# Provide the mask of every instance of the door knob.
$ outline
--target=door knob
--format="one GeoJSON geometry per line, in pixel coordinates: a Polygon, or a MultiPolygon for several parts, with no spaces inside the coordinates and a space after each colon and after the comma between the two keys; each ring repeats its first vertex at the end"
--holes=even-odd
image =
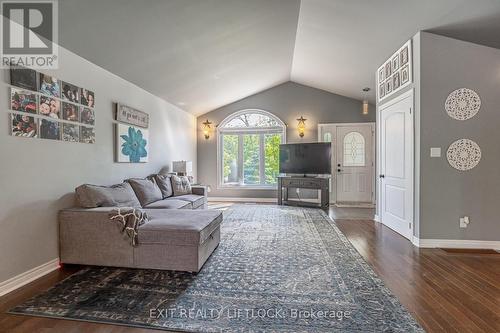
{"type": "Polygon", "coordinates": [[[384,174],[380,174],[379,177],[380,178],[385,178],[385,175],[384,174]]]}

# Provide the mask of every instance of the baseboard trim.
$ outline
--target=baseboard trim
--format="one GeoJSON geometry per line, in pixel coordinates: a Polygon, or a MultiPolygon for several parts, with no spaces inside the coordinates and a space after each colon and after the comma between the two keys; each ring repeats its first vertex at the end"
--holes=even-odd
{"type": "Polygon", "coordinates": [[[375,222],[379,222],[380,223],[381,222],[380,218],[376,213],[374,216],[374,220],[375,222]]]}
{"type": "Polygon", "coordinates": [[[233,197],[212,197],[208,196],[208,202],[256,202],[273,203],[277,203],[277,199],[275,198],[253,198],[233,197]]]}
{"type": "Polygon", "coordinates": [[[31,282],[59,268],[59,258],[55,258],[55,259],[20,274],[2,282],[0,282],[0,297],[31,282]]]}
{"type": "Polygon", "coordinates": [[[500,241],[494,241],[472,240],[461,240],[439,239],[421,239],[413,237],[412,243],[416,246],[422,248],[451,248],[474,249],[487,249],[500,250],[500,241]]]}

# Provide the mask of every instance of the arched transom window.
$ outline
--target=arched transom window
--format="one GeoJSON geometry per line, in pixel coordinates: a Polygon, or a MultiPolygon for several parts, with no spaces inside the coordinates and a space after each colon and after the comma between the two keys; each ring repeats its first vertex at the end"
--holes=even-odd
{"type": "Polygon", "coordinates": [[[285,142],[285,124],[277,117],[266,111],[252,109],[239,111],[226,118],[217,128],[218,136],[218,159],[219,187],[275,188],[279,171],[279,145],[285,142]]]}

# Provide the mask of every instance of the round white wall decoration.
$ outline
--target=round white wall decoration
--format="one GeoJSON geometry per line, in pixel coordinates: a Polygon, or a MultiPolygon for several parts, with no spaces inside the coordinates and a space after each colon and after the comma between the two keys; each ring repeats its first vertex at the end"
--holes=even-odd
{"type": "Polygon", "coordinates": [[[447,151],[447,159],[450,165],[454,168],[461,171],[465,171],[470,170],[477,166],[481,159],[481,150],[477,143],[471,140],[467,139],[459,139],[450,145],[447,151]]]}
{"type": "Polygon", "coordinates": [[[481,100],[478,94],[473,90],[466,88],[460,88],[450,93],[446,100],[445,105],[445,109],[448,115],[452,118],[458,120],[467,120],[473,117],[477,114],[480,109],[481,105],[481,100]]]}

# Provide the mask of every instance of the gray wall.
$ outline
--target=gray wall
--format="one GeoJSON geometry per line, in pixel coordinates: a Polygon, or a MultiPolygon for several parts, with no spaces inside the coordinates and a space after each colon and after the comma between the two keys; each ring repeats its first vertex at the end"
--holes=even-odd
{"type": "Polygon", "coordinates": [[[499,139],[500,109],[500,50],[423,32],[421,32],[421,47],[420,168],[420,238],[433,239],[500,240],[500,228],[498,202],[500,195],[500,178],[498,174],[500,160],[499,139]],[[444,107],[445,100],[451,91],[464,87],[473,89],[480,95],[482,102],[481,111],[473,118],[466,121],[458,121],[451,118],[446,114],[444,107]],[[449,166],[445,156],[448,146],[454,141],[461,138],[470,138],[478,143],[482,151],[482,159],[479,165],[471,171],[464,172],[458,171],[449,166]],[[459,216],[468,215],[472,221],[467,229],[459,229],[459,216]],[[430,147],[442,147],[442,158],[429,158],[430,147]]]}
{"type": "Polygon", "coordinates": [[[0,264],[0,281],[3,281],[58,257],[58,234],[57,213],[60,208],[73,206],[73,189],[83,183],[109,184],[120,182],[127,177],[141,177],[157,171],[164,166],[171,165],[172,160],[182,159],[196,161],[195,118],[189,114],[136,86],[70,52],[61,48],[59,56],[60,70],[46,73],[54,74],[59,78],[94,91],[96,98],[96,144],[90,145],[74,143],[56,142],[48,140],[19,138],[10,136],[8,116],[9,94],[8,75],[7,71],[1,70],[0,100],[3,104],[0,116],[0,152],[2,157],[0,177],[0,264]],[[150,162],[141,164],[123,164],[113,163],[113,129],[112,106],[116,100],[149,113],[150,117],[150,162]]]}
{"type": "Polygon", "coordinates": [[[197,118],[198,178],[200,182],[211,186],[210,196],[229,197],[267,198],[276,197],[276,190],[263,190],[217,189],[217,145],[216,132],[212,131],[210,139],[205,140],[202,131],[202,122],[207,119],[218,125],[222,120],[234,112],[245,109],[260,109],[271,112],[287,124],[287,142],[317,142],[317,124],[322,123],[336,123],[375,122],[375,116],[374,107],[372,106],[368,115],[361,115],[361,101],[338,95],[292,82],[287,82],[205,114],[197,118]],[[307,118],[305,136],[301,139],[297,133],[297,119],[302,115],[307,118]]]}

